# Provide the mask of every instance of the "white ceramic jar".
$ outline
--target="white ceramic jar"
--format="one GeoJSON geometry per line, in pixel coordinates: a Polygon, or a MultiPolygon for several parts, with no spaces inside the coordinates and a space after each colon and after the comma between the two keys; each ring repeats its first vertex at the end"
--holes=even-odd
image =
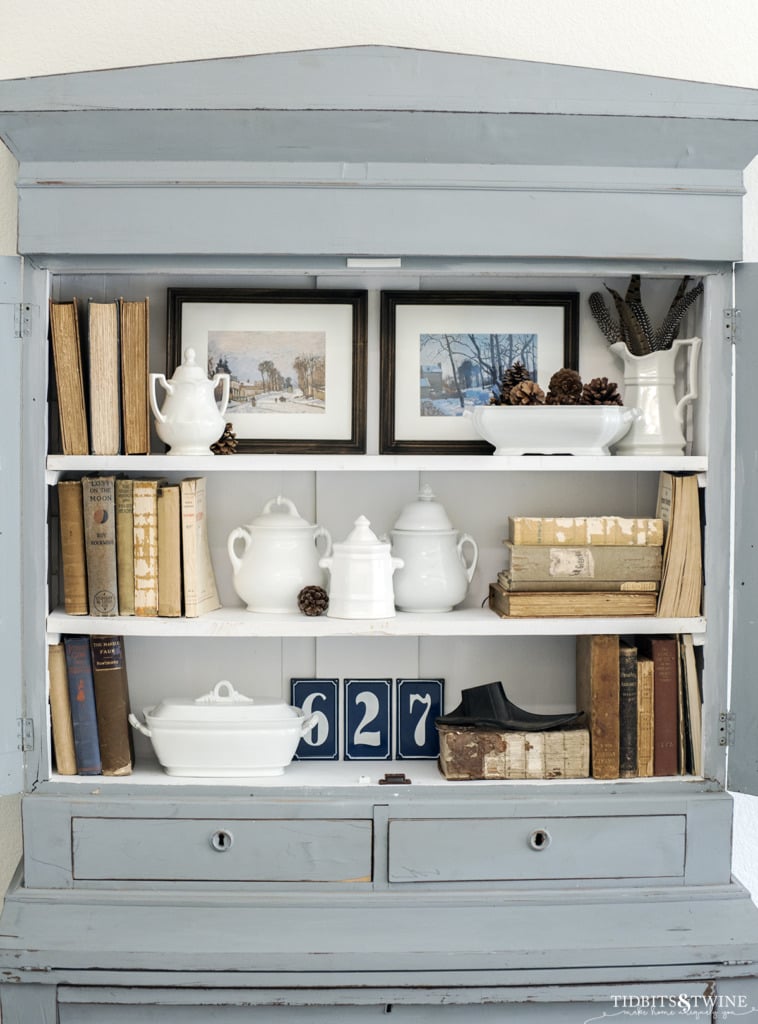
{"type": "Polygon", "coordinates": [[[424,485],[419,492],[417,499],[403,508],[391,532],[393,554],[401,558],[404,564],[394,577],[395,605],[401,611],[424,612],[447,612],[464,600],[478,561],[478,546],[470,534],[457,534],[444,508],[436,499],[429,485],[424,485]],[[467,548],[469,553],[468,562],[465,553],[467,548]]]}
{"type": "Polygon", "coordinates": [[[229,373],[217,373],[211,380],[196,362],[195,350],[189,348],[184,351],[183,361],[176,369],[170,381],[162,374],[149,374],[149,397],[158,437],[169,446],[169,455],[213,455],[209,447],[222,436],[225,425],[224,415],[229,401],[230,377],[229,373]],[[157,383],[167,392],[163,407],[159,409],[156,391],[157,383]],[[219,383],[223,384],[220,404],[215,400],[214,392],[219,383]]]}
{"type": "Polygon", "coordinates": [[[389,543],[378,539],[370,528],[369,520],[363,515],[354,522],[354,528],[343,543],[334,543],[333,556],[321,558],[319,564],[330,571],[329,603],[327,617],[350,619],[388,618],[395,615],[395,606],[392,577],[395,570],[403,566],[402,559],[392,557],[389,543]]]}
{"type": "Polygon", "coordinates": [[[300,516],[293,502],[279,495],[266,503],[261,514],[249,524],[234,529],[228,537],[227,548],[233,571],[233,583],[235,590],[245,603],[248,611],[272,613],[294,613],[298,611],[297,598],[300,590],[306,586],[324,586],[325,575],[319,563],[319,555],[327,556],[331,551],[331,536],[324,527],[311,524],[300,516]],[[239,556],[236,547],[238,541],[242,542],[244,549],[239,556]],[[319,553],[318,540],[324,540],[323,550],[319,553]]]}

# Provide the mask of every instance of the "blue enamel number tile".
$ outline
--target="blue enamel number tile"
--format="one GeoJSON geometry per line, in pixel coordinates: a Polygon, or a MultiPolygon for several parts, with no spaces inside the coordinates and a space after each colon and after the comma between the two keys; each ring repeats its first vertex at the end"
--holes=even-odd
{"type": "Polygon", "coordinates": [[[436,718],[443,713],[444,679],[397,679],[396,684],[396,758],[401,759],[433,759],[439,757],[439,737],[434,723],[436,718]]]}
{"type": "Polygon", "coordinates": [[[392,679],[346,679],[344,683],[345,719],[345,749],[344,756],[346,760],[390,760],[392,755],[392,679]]]}
{"type": "Polygon", "coordinates": [[[339,680],[332,678],[326,679],[292,678],[291,683],[291,703],[303,710],[306,716],[315,715],[316,721],[312,730],[301,739],[294,756],[295,760],[337,760],[339,756],[338,729],[339,699],[339,680]]]}

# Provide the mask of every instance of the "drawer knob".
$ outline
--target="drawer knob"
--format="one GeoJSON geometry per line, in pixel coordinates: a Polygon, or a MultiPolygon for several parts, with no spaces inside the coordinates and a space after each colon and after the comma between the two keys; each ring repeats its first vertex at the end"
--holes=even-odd
{"type": "Polygon", "coordinates": [[[211,836],[210,843],[214,850],[218,852],[227,852],[233,844],[233,835],[227,830],[222,829],[217,831],[211,836]]]}
{"type": "Polygon", "coordinates": [[[545,849],[550,845],[551,837],[548,831],[544,829],[536,829],[530,834],[528,842],[530,847],[534,850],[539,852],[545,849]]]}

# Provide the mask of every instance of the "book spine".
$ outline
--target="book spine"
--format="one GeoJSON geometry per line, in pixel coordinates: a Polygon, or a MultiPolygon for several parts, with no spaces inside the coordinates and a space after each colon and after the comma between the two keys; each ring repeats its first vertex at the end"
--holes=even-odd
{"type": "Polygon", "coordinates": [[[158,541],[157,496],[158,481],[154,480],[135,480],[134,484],[133,497],[134,575],[134,591],[135,615],[148,617],[158,615],[158,541]]]}
{"type": "Polygon", "coordinates": [[[654,691],[654,667],[652,659],[638,654],[637,735],[638,775],[642,777],[652,777],[654,770],[654,713],[653,709],[654,691]]]}
{"type": "Polygon", "coordinates": [[[131,737],[128,720],[129,701],[125,654],[123,638],[118,636],[93,636],[90,639],[93,679],[102,770],[103,775],[120,776],[131,774],[132,769],[131,737]]]}
{"type": "Polygon", "coordinates": [[[637,682],[637,648],[623,643],[619,653],[619,773],[621,778],[630,778],[638,775],[637,732],[638,695],[637,682]]]}
{"type": "Polygon", "coordinates": [[[215,576],[211,559],[207,529],[205,478],[184,479],[181,485],[183,575],[185,617],[197,617],[220,606],[215,576]]]}
{"type": "Polygon", "coordinates": [[[124,454],[148,454],[150,449],[150,430],[148,392],[149,366],[149,299],[133,301],[119,301],[120,311],[122,403],[124,454]]]}
{"type": "Polygon", "coordinates": [[[177,617],[182,615],[180,488],[176,485],[170,485],[158,489],[158,616],[177,617]]]}
{"type": "Polygon", "coordinates": [[[655,614],[657,598],[656,593],[612,592],[567,592],[559,591],[523,593],[506,591],[497,584],[490,584],[489,605],[492,610],[503,616],[514,617],[576,617],[607,616],[651,616],[655,614]]]}
{"type": "Polygon", "coordinates": [[[651,638],[650,645],[651,654],[654,664],[654,776],[676,775],[678,770],[678,658],[677,641],[675,637],[651,638]]]}
{"type": "Polygon", "coordinates": [[[82,489],[81,480],[58,481],[57,488],[59,511],[64,607],[66,614],[73,615],[88,615],[89,608],[82,489]]]}
{"type": "Polygon", "coordinates": [[[111,476],[93,477],[82,478],[82,489],[88,590],[90,614],[105,616],[118,616],[116,541],[115,520],[115,478],[111,476]]]}
{"type": "Polygon", "coordinates": [[[79,331],[77,302],[75,298],[70,302],[49,302],[50,329],[56,385],[61,441],[64,455],[89,455],[89,443],[81,347],[79,331]]]}
{"type": "Polygon", "coordinates": [[[657,581],[621,580],[565,579],[543,580],[538,581],[528,580],[513,580],[507,571],[498,572],[497,582],[505,590],[514,592],[529,593],[537,592],[541,593],[577,591],[586,593],[595,591],[611,593],[616,592],[643,593],[657,593],[659,585],[657,581]]]}
{"type": "Polygon", "coordinates": [[[77,773],[81,775],[102,775],[102,765],[100,754],[89,636],[69,636],[64,638],[64,643],[77,773]]]}
{"type": "Polygon", "coordinates": [[[576,638],[576,668],[577,710],[585,712],[589,720],[591,751],[591,772],[595,779],[616,779],[619,774],[619,637],[615,634],[604,635],[582,635],[576,638]]]}
{"type": "Polygon", "coordinates": [[[90,437],[92,455],[117,455],[120,448],[120,369],[118,305],[114,302],[100,303],[90,301],[88,311],[88,338],[90,437]]]}
{"type": "Polygon", "coordinates": [[[509,572],[512,581],[525,580],[535,581],[546,580],[623,580],[660,581],[662,560],[660,548],[651,546],[630,547],[620,546],[592,547],[517,545],[508,544],[509,572]]]}
{"type": "Polygon", "coordinates": [[[134,530],[133,507],[133,480],[126,478],[119,478],[115,482],[117,571],[118,593],[119,615],[134,615],[134,530]]]}
{"type": "Polygon", "coordinates": [[[663,542],[663,522],[657,518],[626,518],[615,516],[593,517],[509,517],[509,538],[514,543],[522,545],[636,546],[645,545],[661,546],[663,542]]]}
{"type": "Polygon", "coordinates": [[[65,650],[62,642],[48,646],[49,695],[53,749],[57,772],[61,775],[76,775],[76,760],[65,650]]]}

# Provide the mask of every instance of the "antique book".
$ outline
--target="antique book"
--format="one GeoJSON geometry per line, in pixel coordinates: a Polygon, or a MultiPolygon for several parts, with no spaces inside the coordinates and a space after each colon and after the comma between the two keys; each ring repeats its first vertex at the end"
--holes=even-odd
{"type": "Polygon", "coordinates": [[[82,775],[98,775],[102,774],[91,656],[89,636],[64,636],[64,642],[77,774],[82,775]]]}
{"type": "Polygon", "coordinates": [[[440,746],[439,765],[444,777],[455,780],[493,779],[540,779],[585,778],[589,776],[590,756],[590,737],[587,728],[560,729],[538,732],[499,731],[456,727],[440,724],[438,728],[440,746]]]}
{"type": "Polygon", "coordinates": [[[579,591],[519,592],[506,591],[497,584],[490,584],[489,605],[492,610],[504,617],[578,617],[655,616],[657,597],[655,593],[579,591]]]}
{"type": "Polygon", "coordinates": [[[599,580],[583,578],[576,579],[530,580],[513,580],[506,569],[498,573],[497,582],[504,590],[518,592],[580,591],[633,592],[657,593],[659,588],[659,581],[631,580],[599,580]]]}
{"type": "Polygon", "coordinates": [[[159,487],[157,496],[158,506],[158,616],[177,617],[182,615],[181,519],[181,489],[178,483],[159,487]]]}
{"type": "Polygon", "coordinates": [[[662,617],[690,617],[700,615],[702,595],[702,565],[700,499],[696,474],[674,474],[664,472],[660,474],[657,511],[664,523],[663,567],[658,607],[658,615],[662,617]]]}
{"type": "Polygon", "coordinates": [[[638,776],[643,777],[651,777],[654,773],[654,664],[651,658],[641,654],[638,649],[637,668],[637,744],[638,776]]]}
{"type": "Polygon", "coordinates": [[[576,638],[576,694],[577,710],[585,712],[589,725],[591,752],[591,776],[598,779],[616,779],[619,775],[620,732],[619,725],[620,683],[619,674],[619,656],[620,644],[618,635],[581,635],[576,638]]]}
{"type": "Polygon", "coordinates": [[[129,698],[123,638],[119,636],[93,635],[90,640],[93,680],[102,771],[102,775],[119,776],[132,774],[131,730],[128,722],[129,698]]]}
{"type": "Polygon", "coordinates": [[[90,614],[104,616],[118,616],[116,539],[115,518],[115,477],[111,475],[87,476],[82,478],[82,490],[88,589],[90,614]]]}
{"type": "Polygon", "coordinates": [[[122,408],[123,430],[123,448],[125,454],[150,454],[150,429],[148,392],[149,374],[149,300],[126,301],[122,298],[119,303],[120,312],[122,408]]]}
{"type": "Polygon", "coordinates": [[[76,760],[65,650],[62,642],[48,646],[49,701],[54,758],[57,772],[62,775],[76,775],[76,760]]]}
{"type": "Polygon", "coordinates": [[[116,535],[117,572],[119,613],[123,616],[135,614],[134,599],[134,581],[133,482],[132,478],[120,477],[115,479],[116,535]]]}
{"type": "Polygon", "coordinates": [[[507,570],[512,581],[568,580],[659,581],[661,576],[662,556],[660,546],[585,546],[515,545],[506,540],[507,570]]]}
{"type": "Polygon", "coordinates": [[[683,634],[680,638],[680,663],[683,687],[688,743],[691,759],[691,767],[692,773],[699,776],[703,774],[702,753],[702,700],[699,683],[697,663],[692,634],[683,634]]]}
{"type": "Polygon", "coordinates": [[[89,611],[82,489],[82,480],[60,480],[57,485],[63,585],[64,611],[70,615],[87,615],[89,611]]]}
{"type": "Polygon", "coordinates": [[[133,481],[133,529],[134,551],[134,607],[136,616],[158,616],[158,510],[157,495],[160,481],[156,479],[138,479],[133,481]]]}
{"type": "Polygon", "coordinates": [[[679,717],[678,641],[676,636],[640,636],[637,647],[653,660],[654,668],[654,776],[676,775],[678,771],[679,717]]]}
{"type": "Polygon", "coordinates": [[[181,483],[182,532],[182,561],[185,616],[196,617],[220,607],[217,586],[210,551],[207,526],[206,487],[205,478],[186,478],[181,483]]]}
{"type": "Polygon", "coordinates": [[[626,518],[610,515],[591,517],[534,517],[512,516],[508,519],[510,541],[519,545],[628,546],[648,545],[659,546],[663,544],[663,524],[659,518],[626,518]]]}
{"type": "Polygon", "coordinates": [[[631,778],[638,775],[638,738],[637,729],[638,707],[638,688],[637,647],[626,641],[621,641],[619,652],[619,774],[621,778],[631,778]]]}
{"type": "Polygon", "coordinates": [[[67,302],[49,302],[50,329],[57,395],[62,451],[64,455],[90,455],[81,346],[78,319],[77,299],[67,302]]]}
{"type": "Polygon", "coordinates": [[[88,332],[87,345],[89,414],[90,420],[90,447],[92,455],[115,455],[119,453],[121,438],[119,322],[117,302],[95,302],[90,300],[88,307],[88,332]]]}

